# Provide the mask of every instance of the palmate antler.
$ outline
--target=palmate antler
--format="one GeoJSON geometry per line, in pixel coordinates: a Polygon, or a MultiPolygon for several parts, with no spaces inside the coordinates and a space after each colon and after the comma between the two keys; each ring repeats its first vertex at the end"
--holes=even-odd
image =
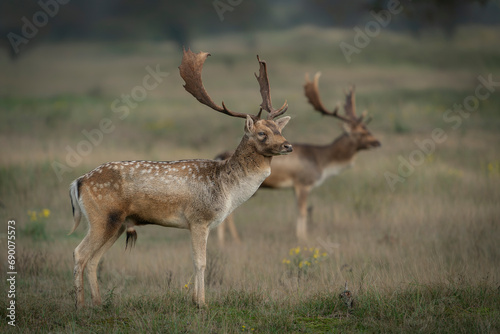
{"type": "Polygon", "coordinates": [[[272,107],[270,91],[270,88],[267,71],[267,65],[265,61],[260,60],[259,56],[257,56],[260,66],[259,75],[255,74],[260,86],[260,90],[262,98],[261,109],[266,110],[269,114],[267,119],[273,119],[281,115],[287,111],[288,106],[286,100],[281,108],[277,110],[272,107]]]}
{"type": "Polygon", "coordinates": [[[320,112],[324,115],[331,116],[335,117],[345,122],[352,124],[359,124],[363,120],[364,114],[357,118],[355,110],[355,88],[353,85],[350,89],[346,94],[346,101],[344,105],[345,116],[338,115],[338,106],[332,111],[328,111],[324,106],[321,101],[319,94],[318,83],[321,73],[317,72],[314,77],[314,81],[310,81],[308,74],[306,74],[304,88],[306,97],[308,98],[308,102],[313,106],[315,110],[320,112]]]}
{"type": "Polygon", "coordinates": [[[202,83],[201,74],[205,60],[210,54],[206,52],[200,52],[196,54],[189,50],[183,50],[183,56],[181,64],[179,67],[181,77],[184,79],[185,83],[184,88],[200,102],[215,110],[228,115],[236,117],[246,118],[247,114],[230,111],[225,105],[222,101],[222,107],[216,104],[210,97],[206,91],[202,83]]]}
{"type": "Polygon", "coordinates": [[[256,77],[259,83],[262,97],[261,109],[257,115],[235,112],[228,109],[222,101],[222,107],[218,105],[210,98],[203,85],[201,75],[204,62],[210,54],[206,52],[193,53],[190,49],[186,50],[184,48],[182,61],[179,67],[181,77],[185,80],[184,88],[200,102],[215,110],[230,116],[244,118],[249,116],[254,120],[260,119],[261,111],[266,110],[269,114],[267,119],[272,119],[286,112],[288,106],[286,102],[279,110],[274,109],[271,103],[270,88],[267,73],[266,63],[257,56],[260,66],[259,75],[256,77]]]}
{"type": "Polygon", "coordinates": [[[321,73],[317,72],[314,77],[314,81],[309,81],[309,74],[305,74],[305,82],[304,86],[305,94],[308,99],[308,102],[313,106],[315,110],[320,112],[324,115],[333,116],[337,116],[338,106],[332,111],[328,111],[324,106],[319,95],[318,82],[321,73]]]}

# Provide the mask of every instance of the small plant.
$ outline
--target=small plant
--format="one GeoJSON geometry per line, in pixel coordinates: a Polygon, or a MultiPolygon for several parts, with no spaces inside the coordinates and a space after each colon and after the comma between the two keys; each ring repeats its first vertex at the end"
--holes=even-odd
{"type": "Polygon", "coordinates": [[[348,312],[351,312],[354,305],[355,304],[353,294],[348,289],[348,284],[346,281],[345,284],[344,290],[343,292],[339,294],[339,297],[344,303],[347,308],[348,312]]]}
{"type": "Polygon", "coordinates": [[[301,279],[306,278],[309,273],[313,270],[318,267],[321,261],[328,256],[326,252],[321,253],[319,248],[307,247],[297,247],[289,250],[289,254],[290,258],[285,258],[282,262],[287,268],[288,276],[291,277],[296,276],[299,282],[301,279]]]}
{"type": "Polygon", "coordinates": [[[253,328],[248,326],[242,325],[241,327],[241,331],[243,332],[247,331],[245,332],[253,332],[256,330],[253,328]]]}
{"type": "Polygon", "coordinates": [[[47,220],[51,213],[49,209],[43,209],[39,211],[32,210],[28,210],[29,221],[25,228],[22,231],[24,235],[29,236],[35,241],[47,240],[48,236],[46,232],[46,226],[47,220]]]}
{"type": "Polygon", "coordinates": [[[103,308],[108,310],[109,309],[112,307],[113,303],[113,298],[114,300],[116,286],[113,286],[108,292],[105,297],[102,306],[103,304],[103,308]]]}
{"type": "Polygon", "coordinates": [[[188,292],[191,290],[191,286],[193,286],[192,277],[194,276],[190,275],[192,276],[190,277],[188,282],[183,286],[183,291],[187,293],[188,292]]]}

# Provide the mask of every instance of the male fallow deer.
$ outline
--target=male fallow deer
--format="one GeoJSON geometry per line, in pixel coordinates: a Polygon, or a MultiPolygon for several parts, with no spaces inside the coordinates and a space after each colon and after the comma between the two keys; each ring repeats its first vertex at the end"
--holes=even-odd
{"type": "MultiPolygon", "coordinates": [[[[322,115],[335,117],[343,122],[343,133],[331,143],[326,145],[300,144],[293,144],[294,154],[273,159],[271,167],[272,171],[271,175],[261,184],[261,188],[271,188],[276,189],[293,187],[296,196],[298,211],[296,231],[297,238],[301,241],[307,241],[307,199],[312,189],[321,185],[328,177],[336,175],[353,164],[356,153],[360,151],[381,146],[380,142],[369,132],[364,121],[365,113],[360,116],[356,115],[354,86],[346,94],[346,101],[344,105],[345,116],[338,115],[338,107],[331,111],[325,108],[320,98],[318,87],[319,73],[314,76],[314,81],[310,81],[307,75],[304,87],[306,97],[315,110],[319,111],[322,115]]],[[[218,233],[219,243],[224,244],[224,229],[229,227],[233,237],[239,240],[234,224],[234,219],[232,213],[219,228],[218,233]]],[[[231,153],[226,152],[219,155],[218,159],[227,159],[231,153]]]]}
{"type": "Polygon", "coordinates": [[[73,208],[74,224],[71,234],[77,227],[83,214],[89,222],[89,232],[74,251],[74,279],[77,307],[84,307],[84,290],[83,275],[86,268],[94,306],[101,303],[96,271],[100,258],[113,244],[123,232],[127,232],[126,247],[130,241],[132,246],[138,237],[134,226],[150,224],[190,230],[195,276],[193,302],[199,306],[205,305],[204,274],[206,263],[206,247],[209,231],[218,225],[237,207],[253,195],[263,181],[271,173],[270,164],[273,156],[290,153],[293,148],[280,133],[291,117],[275,118],[286,112],[288,106],[286,101],[279,110],[272,107],[266,63],[258,58],[260,68],[258,77],[262,101],[258,116],[230,111],[222,102],[222,107],[214,103],[203,86],[201,76],[203,65],[209,54],[204,52],[196,53],[184,50],[182,62],[179,68],[181,77],[185,80],[184,88],[200,102],[217,111],[230,116],[245,118],[244,136],[232,157],[224,161],[204,160],[189,160],[165,162],[135,161],[106,163],[73,181],[70,188],[70,196],[73,208]],[[259,119],[263,109],[269,113],[267,119],[259,119]]]}

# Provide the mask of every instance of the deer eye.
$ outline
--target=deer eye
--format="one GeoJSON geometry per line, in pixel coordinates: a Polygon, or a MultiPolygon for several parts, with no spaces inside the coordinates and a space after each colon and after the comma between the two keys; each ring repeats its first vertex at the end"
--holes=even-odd
{"type": "Polygon", "coordinates": [[[257,133],[260,141],[265,142],[267,140],[267,136],[265,132],[259,132],[257,133]]]}

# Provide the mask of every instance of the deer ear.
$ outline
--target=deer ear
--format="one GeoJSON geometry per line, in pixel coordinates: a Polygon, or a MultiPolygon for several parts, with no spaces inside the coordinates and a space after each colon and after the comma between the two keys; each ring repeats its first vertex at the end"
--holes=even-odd
{"type": "Polygon", "coordinates": [[[274,121],[280,130],[281,132],[283,129],[287,124],[291,118],[290,116],[286,116],[275,120],[274,121]]]}
{"type": "Polygon", "coordinates": [[[254,122],[252,118],[248,115],[246,117],[245,128],[245,132],[249,133],[253,132],[254,128],[254,122]]]}

